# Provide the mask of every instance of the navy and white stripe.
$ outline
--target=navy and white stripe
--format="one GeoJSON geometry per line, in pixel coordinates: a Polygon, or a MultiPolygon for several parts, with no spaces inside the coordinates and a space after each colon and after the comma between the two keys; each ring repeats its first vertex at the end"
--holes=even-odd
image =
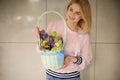
{"type": "Polygon", "coordinates": [[[73,63],[76,64],[80,65],[82,62],[82,57],[78,56],[76,57],[77,59],[77,61],[73,63]]]}
{"type": "Polygon", "coordinates": [[[46,75],[48,75],[59,78],[64,78],[65,79],[78,77],[80,76],[80,72],[77,71],[69,73],[61,73],[55,72],[49,69],[48,69],[46,73],[48,74],[46,75]]]}

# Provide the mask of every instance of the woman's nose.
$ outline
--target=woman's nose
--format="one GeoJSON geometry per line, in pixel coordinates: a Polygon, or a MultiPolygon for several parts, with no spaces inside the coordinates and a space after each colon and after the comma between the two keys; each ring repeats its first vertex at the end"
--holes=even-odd
{"type": "Polygon", "coordinates": [[[71,13],[71,17],[74,17],[75,16],[74,13],[71,13]]]}

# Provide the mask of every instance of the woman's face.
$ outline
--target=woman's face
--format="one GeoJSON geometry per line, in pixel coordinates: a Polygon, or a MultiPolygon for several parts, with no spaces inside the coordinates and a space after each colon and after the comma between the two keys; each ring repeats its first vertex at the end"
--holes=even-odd
{"type": "Polygon", "coordinates": [[[71,5],[70,6],[67,11],[66,14],[67,21],[71,23],[76,23],[76,25],[81,18],[81,10],[79,5],[75,3],[74,3],[71,5]]]}

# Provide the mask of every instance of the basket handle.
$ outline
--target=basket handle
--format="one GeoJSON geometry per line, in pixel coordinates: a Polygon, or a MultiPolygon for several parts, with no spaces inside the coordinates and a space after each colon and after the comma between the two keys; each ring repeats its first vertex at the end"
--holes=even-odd
{"type": "Polygon", "coordinates": [[[55,11],[47,11],[43,13],[39,16],[37,25],[39,26],[40,24],[40,20],[42,17],[43,16],[46,14],[53,13],[54,13],[60,16],[64,24],[64,31],[63,42],[64,40],[63,47],[64,47],[66,39],[66,22],[64,18],[59,12],[55,11]]]}

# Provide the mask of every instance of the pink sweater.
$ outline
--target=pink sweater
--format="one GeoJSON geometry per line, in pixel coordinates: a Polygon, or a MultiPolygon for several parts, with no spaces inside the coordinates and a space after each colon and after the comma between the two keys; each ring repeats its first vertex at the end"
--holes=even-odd
{"type": "MultiPolygon", "coordinates": [[[[61,73],[68,73],[76,71],[80,71],[84,69],[86,66],[87,65],[89,64],[92,58],[91,47],[89,39],[89,35],[84,33],[80,27],[78,32],[75,32],[71,31],[67,26],[66,29],[66,40],[65,44],[64,49],[66,53],[66,55],[75,56],[81,56],[82,58],[82,63],[80,65],[76,64],[72,63],[74,62],[68,63],[70,64],[66,67],[61,69],[53,70],[53,71],[61,73]]],[[[62,21],[56,21],[52,23],[51,26],[53,27],[49,27],[47,31],[56,31],[63,36],[64,36],[64,25],[62,21]]]]}

